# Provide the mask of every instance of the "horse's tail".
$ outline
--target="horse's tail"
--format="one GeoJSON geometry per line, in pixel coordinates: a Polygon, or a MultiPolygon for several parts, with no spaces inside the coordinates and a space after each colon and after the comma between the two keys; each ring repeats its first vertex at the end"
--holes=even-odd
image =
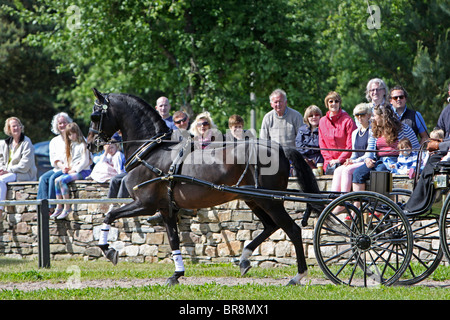
{"type": "MultiPolygon", "coordinates": [[[[291,148],[284,148],[285,155],[291,163],[295,171],[295,175],[298,183],[300,187],[303,192],[308,193],[318,194],[321,192],[318,185],[316,178],[311,168],[304,159],[301,153],[295,149],[291,148]]],[[[312,209],[313,209],[319,213],[323,211],[325,205],[314,203],[316,204],[307,204],[307,210],[305,213],[303,221],[303,225],[306,225],[307,221],[312,209]]]]}
{"type": "Polygon", "coordinates": [[[304,159],[301,153],[295,149],[291,148],[284,148],[285,155],[291,163],[294,169],[295,169],[296,177],[302,191],[309,193],[321,193],[316,179],[311,168],[304,159]]]}

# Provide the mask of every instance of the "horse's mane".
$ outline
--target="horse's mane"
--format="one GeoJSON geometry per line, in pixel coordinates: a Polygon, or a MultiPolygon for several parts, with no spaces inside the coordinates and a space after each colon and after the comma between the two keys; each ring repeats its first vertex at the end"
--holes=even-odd
{"type": "Polygon", "coordinates": [[[159,133],[168,132],[169,130],[165,122],[161,117],[157,111],[144,100],[136,96],[129,94],[121,93],[114,95],[110,95],[111,98],[115,97],[117,99],[122,101],[126,106],[127,113],[134,113],[134,116],[138,118],[140,122],[143,119],[150,119],[150,121],[141,122],[136,124],[135,128],[141,131],[145,135],[149,135],[153,136],[159,133]]]}

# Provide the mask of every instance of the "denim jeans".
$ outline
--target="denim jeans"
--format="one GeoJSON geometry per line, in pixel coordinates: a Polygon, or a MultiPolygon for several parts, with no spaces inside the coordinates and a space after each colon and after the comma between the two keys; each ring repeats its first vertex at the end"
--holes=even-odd
{"type": "MultiPolygon", "coordinates": [[[[56,172],[52,169],[40,176],[39,181],[38,191],[37,195],[37,199],[54,199],[56,198],[55,191],[55,179],[61,175],[62,175],[62,171],[60,170],[56,171],[56,172]]],[[[50,208],[55,207],[55,205],[49,205],[50,208]]]]}
{"type": "Polygon", "coordinates": [[[352,182],[360,184],[365,182],[370,179],[370,172],[373,171],[389,171],[386,167],[381,160],[377,160],[374,167],[369,169],[365,163],[361,166],[357,168],[356,169],[353,173],[353,177],[352,182]]]}

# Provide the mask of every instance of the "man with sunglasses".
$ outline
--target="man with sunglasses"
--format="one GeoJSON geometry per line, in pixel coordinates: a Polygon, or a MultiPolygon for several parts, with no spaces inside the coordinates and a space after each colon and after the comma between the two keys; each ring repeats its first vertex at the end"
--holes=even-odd
{"type": "Polygon", "coordinates": [[[424,120],[420,112],[407,108],[407,103],[408,93],[402,86],[396,86],[390,90],[390,102],[392,106],[394,111],[398,117],[401,122],[406,124],[410,126],[418,137],[419,142],[422,143],[429,138],[426,125],[424,120]]]}
{"type": "Polygon", "coordinates": [[[188,130],[190,125],[190,120],[188,115],[183,111],[176,111],[173,116],[174,123],[177,128],[180,129],[188,130]]]}
{"type": "Polygon", "coordinates": [[[175,130],[172,135],[172,140],[180,141],[183,139],[187,139],[190,135],[189,130],[188,132],[190,125],[190,119],[186,112],[179,110],[181,111],[176,111],[173,116],[174,125],[179,129],[175,130]]]}

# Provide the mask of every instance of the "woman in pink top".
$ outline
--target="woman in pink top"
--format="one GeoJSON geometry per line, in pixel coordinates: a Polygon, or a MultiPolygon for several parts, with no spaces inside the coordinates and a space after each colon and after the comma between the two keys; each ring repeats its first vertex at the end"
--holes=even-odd
{"type": "Polygon", "coordinates": [[[324,166],[325,174],[333,174],[335,168],[344,163],[351,156],[352,152],[350,151],[340,151],[324,150],[327,149],[341,149],[352,150],[352,133],[357,127],[354,121],[341,107],[341,98],[339,94],[333,91],[326,96],[324,101],[325,105],[328,110],[325,116],[320,119],[319,126],[319,144],[324,160],[324,166]]]}

